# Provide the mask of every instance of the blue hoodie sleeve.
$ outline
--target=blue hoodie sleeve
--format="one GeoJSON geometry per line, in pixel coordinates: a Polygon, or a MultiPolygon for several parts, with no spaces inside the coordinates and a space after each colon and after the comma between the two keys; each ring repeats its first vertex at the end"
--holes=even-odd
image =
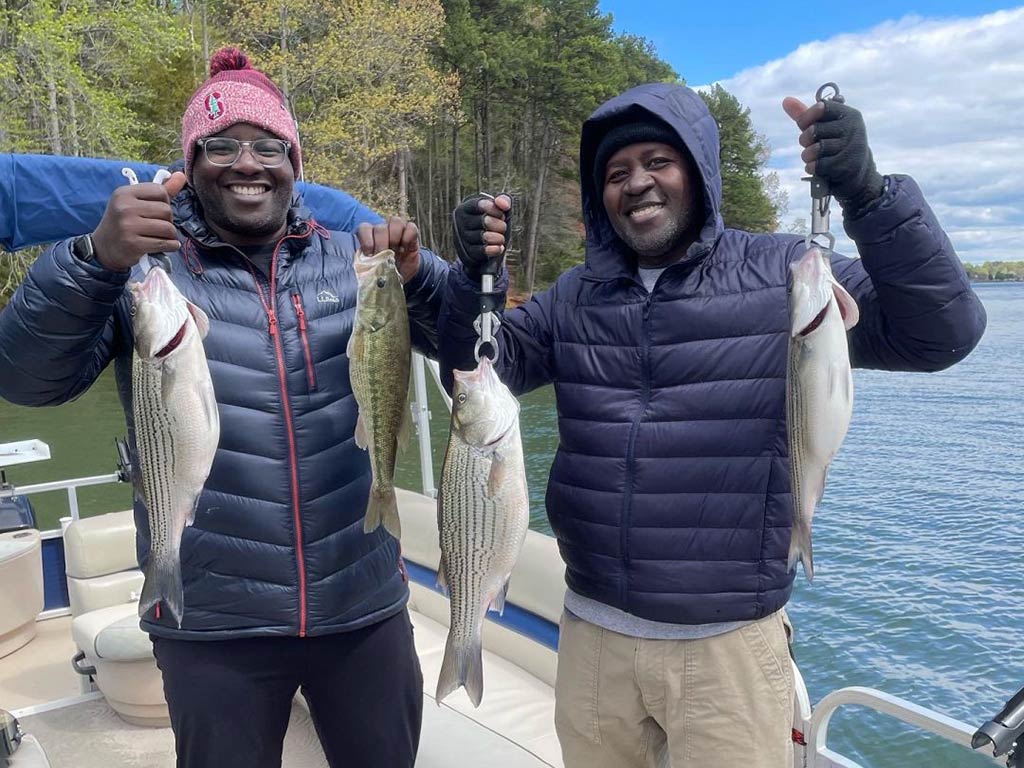
{"type": "Polygon", "coordinates": [[[360,223],[378,224],[384,220],[381,216],[343,191],[308,182],[297,182],[296,189],[302,196],[304,202],[313,212],[318,222],[331,230],[354,232],[360,223]]]}
{"type": "Polygon", "coordinates": [[[956,253],[915,182],[907,176],[892,176],[883,198],[855,219],[843,221],[847,233],[857,244],[861,259],[835,256],[832,261],[833,273],[859,304],[860,320],[850,333],[851,362],[857,367],[907,371],[940,371],[965,358],[981,339],[986,325],[986,313],[956,253]]]}
{"type": "Polygon", "coordinates": [[[123,294],[130,272],[115,273],[96,265],[82,263],[70,253],[70,241],[64,241],[44,252],[33,265],[26,279],[0,314],[0,397],[15,404],[33,406],[57,405],[73,399],[88,389],[112,358],[116,333],[114,307],[123,294]]]}
{"type": "MultiPolygon", "coordinates": [[[[555,373],[552,358],[552,309],[556,287],[536,294],[527,304],[502,313],[501,324],[496,335],[498,350],[496,369],[502,381],[518,396],[551,382],[555,373]]],[[[465,274],[458,262],[449,269],[443,305],[438,323],[440,336],[439,353],[443,383],[450,393],[453,379],[452,370],[473,370],[476,366],[474,349],[478,336],[473,324],[479,313],[478,301],[479,285],[465,274]]],[[[507,288],[507,275],[503,273],[495,289],[504,292],[507,288]]]]}

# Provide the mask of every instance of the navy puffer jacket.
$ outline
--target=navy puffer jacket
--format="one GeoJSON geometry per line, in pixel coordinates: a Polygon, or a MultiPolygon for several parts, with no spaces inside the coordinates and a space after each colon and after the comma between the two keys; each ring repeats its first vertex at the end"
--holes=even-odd
{"type": "MultiPolygon", "coordinates": [[[[187,298],[208,313],[212,327],[204,342],[220,412],[221,436],[213,467],[199,502],[195,524],[185,530],[181,550],[186,610],[181,630],[150,612],[142,621],[143,629],[168,638],[215,639],[262,635],[317,635],[356,629],[400,612],[409,597],[396,540],[381,528],[367,536],[362,529],[371,477],[367,454],[353,440],[357,409],[350,387],[346,349],[354,318],[356,286],[352,260],[357,246],[353,234],[322,230],[298,199],[289,213],[288,233],[279,246],[274,295],[267,278],[249,267],[239,252],[221,242],[204,226],[188,189],[175,199],[175,216],[184,248],[167,256],[172,280],[187,298]]],[[[116,274],[73,257],[65,240],[43,254],[0,317],[0,397],[23,405],[57,405],[85,392],[112,360],[135,456],[131,380],[132,338],[126,273],[116,274]]],[[[436,316],[448,265],[424,250],[419,274],[406,286],[414,344],[427,354],[436,350],[436,316]]],[[[140,565],[145,565],[149,548],[147,512],[138,500],[135,505],[140,565]]]]}
{"type": "MultiPolygon", "coordinates": [[[[753,234],[722,227],[718,128],[698,95],[677,85],[655,84],[633,89],[599,107],[583,127],[580,174],[587,236],[585,263],[563,274],[553,287],[506,314],[499,332],[499,374],[517,394],[554,382],[560,439],[547,490],[547,512],[567,567],[567,584],[573,591],[648,620],[686,624],[758,619],[781,608],[790,596],[795,575],[786,568],[792,518],[785,415],[788,266],[806,250],[801,237],[753,234]],[[595,148],[608,123],[628,113],[650,113],[670,124],[694,156],[702,178],[706,208],[703,231],[685,259],[665,271],[650,294],[643,286],[632,258],[613,232],[592,179],[595,148]]],[[[986,316],[948,239],[911,178],[893,176],[882,198],[845,226],[863,258],[833,257],[833,271],[860,305],[860,322],[850,333],[851,359],[856,366],[911,371],[937,371],[964,358],[982,336],[986,316]]],[[[459,268],[451,270],[440,325],[442,362],[471,369],[476,287],[459,268]]]]}

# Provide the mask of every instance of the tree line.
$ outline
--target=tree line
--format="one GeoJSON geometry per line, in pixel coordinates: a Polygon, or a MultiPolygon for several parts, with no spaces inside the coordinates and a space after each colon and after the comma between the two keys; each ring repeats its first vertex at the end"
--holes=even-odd
{"type": "MultiPolygon", "coordinates": [[[[512,193],[516,206],[509,264],[514,290],[525,296],[583,258],[583,240],[578,183],[579,132],[583,120],[604,100],[643,81],[685,82],[642,37],[614,32],[611,18],[591,0],[0,0],[0,151],[134,159],[167,164],[180,157],[180,115],[190,94],[206,77],[211,54],[224,44],[239,45],[282,89],[297,119],[304,151],[306,180],[343,189],[382,213],[414,216],[429,248],[451,255],[450,212],[464,196],[480,190],[512,193]]],[[[769,148],[750,123],[749,111],[719,85],[703,94],[722,133],[723,213],[727,225],[755,231],[775,231],[786,202],[775,176],[765,171],[769,148]]],[[[0,259],[0,305],[16,283],[32,254],[0,259]]]]}
{"type": "Polygon", "coordinates": [[[987,261],[980,264],[964,264],[970,280],[982,282],[1024,281],[1024,261],[987,261]]]}

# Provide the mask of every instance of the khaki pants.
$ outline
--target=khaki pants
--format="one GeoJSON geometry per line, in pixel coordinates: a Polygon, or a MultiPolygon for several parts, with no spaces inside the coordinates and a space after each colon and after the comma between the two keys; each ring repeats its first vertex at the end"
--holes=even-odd
{"type": "Polygon", "coordinates": [[[649,640],[633,638],[602,629],[565,612],[562,616],[558,657],[555,722],[566,768],[652,768],[669,764],[674,768],[793,768],[793,751],[791,733],[795,691],[783,610],[727,634],[699,640],[649,640]]]}

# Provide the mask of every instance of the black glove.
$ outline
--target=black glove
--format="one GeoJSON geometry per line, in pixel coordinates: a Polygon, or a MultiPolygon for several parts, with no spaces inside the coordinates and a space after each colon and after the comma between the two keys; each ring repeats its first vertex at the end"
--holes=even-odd
{"type": "Polygon", "coordinates": [[[494,200],[492,196],[484,193],[480,193],[465,198],[453,212],[454,241],[457,253],[467,275],[476,281],[484,274],[496,275],[500,273],[504,255],[508,248],[509,236],[511,232],[511,210],[504,212],[506,225],[504,249],[500,255],[490,257],[485,251],[486,244],[483,239],[485,214],[480,210],[479,203],[483,199],[494,200]]]}
{"type": "Polygon", "coordinates": [[[881,195],[884,189],[884,179],[877,171],[868,145],[866,128],[861,113],[848,105],[832,100],[825,100],[825,115],[814,124],[814,137],[820,145],[818,158],[815,167],[815,174],[827,180],[834,196],[848,216],[853,216],[881,195]]]}

